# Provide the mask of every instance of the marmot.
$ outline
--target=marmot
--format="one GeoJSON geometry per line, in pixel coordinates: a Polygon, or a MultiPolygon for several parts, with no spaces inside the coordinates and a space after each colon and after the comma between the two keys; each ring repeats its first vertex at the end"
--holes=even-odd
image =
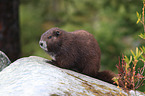
{"type": "Polygon", "coordinates": [[[70,69],[87,75],[92,77],[97,78],[102,80],[113,84],[113,80],[112,79],[115,75],[113,72],[109,71],[105,71],[99,72],[100,66],[101,52],[98,44],[96,40],[93,35],[88,32],[84,30],[79,30],[72,32],[67,32],[58,28],[52,28],[42,34],[39,44],[42,49],[44,50],[53,58],[52,63],[53,64],[59,67],[64,68],[70,69]]]}

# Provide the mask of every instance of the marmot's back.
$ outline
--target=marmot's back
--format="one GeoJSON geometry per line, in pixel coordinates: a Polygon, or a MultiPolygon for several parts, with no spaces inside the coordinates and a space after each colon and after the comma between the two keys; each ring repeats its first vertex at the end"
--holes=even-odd
{"type": "MultiPolygon", "coordinates": [[[[73,42],[76,45],[73,47],[72,48],[76,47],[77,53],[79,53],[78,57],[79,57],[78,61],[76,62],[79,62],[81,66],[81,67],[85,68],[82,71],[82,73],[84,73],[91,76],[96,77],[95,75],[96,75],[100,68],[100,62],[101,52],[98,44],[96,40],[93,35],[86,31],[82,30],[76,30],[78,31],[71,32],[74,36],[75,34],[73,42]],[[92,71],[92,72],[90,71],[91,69],[92,71]]],[[[80,67],[79,65],[78,67],[80,67]]]]}

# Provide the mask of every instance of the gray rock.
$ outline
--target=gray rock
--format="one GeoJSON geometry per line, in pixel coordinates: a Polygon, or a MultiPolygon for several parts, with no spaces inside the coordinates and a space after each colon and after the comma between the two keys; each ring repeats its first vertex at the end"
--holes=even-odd
{"type": "Polygon", "coordinates": [[[1,71],[11,63],[11,62],[7,56],[5,55],[6,54],[1,51],[0,52],[0,71],[1,71]]]}
{"type": "MultiPolygon", "coordinates": [[[[59,68],[48,63],[47,62],[46,64],[47,60],[39,57],[33,56],[30,57],[22,58],[14,62],[3,70],[3,71],[0,72],[0,96],[107,96],[107,95],[111,96],[115,96],[119,95],[120,90],[115,86],[107,83],[90,77],[79,73],[74,72],[70,70],[64,69],[59,68]]],[[[121,91],[124,96],[125,96],[128,94],[123,91],[121,91]]],[[[140,96],[142,96],[144,95],[141,95],[139,92],[140,96]]]]}

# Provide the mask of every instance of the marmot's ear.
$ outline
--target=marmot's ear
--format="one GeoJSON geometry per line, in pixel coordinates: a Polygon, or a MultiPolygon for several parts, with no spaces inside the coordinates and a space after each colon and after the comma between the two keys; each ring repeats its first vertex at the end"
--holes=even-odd
{"type": "Polygon", "coordinates": [[[60,34],[61,33],[57,30],[55,33],[56,36],[59,36],[60,34]]]}

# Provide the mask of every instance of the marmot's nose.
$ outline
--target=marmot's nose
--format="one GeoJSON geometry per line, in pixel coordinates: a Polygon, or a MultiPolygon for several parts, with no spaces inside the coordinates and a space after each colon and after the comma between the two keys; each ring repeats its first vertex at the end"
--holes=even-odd
{"type": "Polygon", "coordinates": [[[46,41],[39,41],[39,43],[40,47],[46,51],[48,51],[46,41]]]}
{"type": "Polygon", "coordinates": [[[39,43],[40,47],[43,47],[43,42],[40,41],[39,43]]]}

